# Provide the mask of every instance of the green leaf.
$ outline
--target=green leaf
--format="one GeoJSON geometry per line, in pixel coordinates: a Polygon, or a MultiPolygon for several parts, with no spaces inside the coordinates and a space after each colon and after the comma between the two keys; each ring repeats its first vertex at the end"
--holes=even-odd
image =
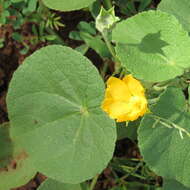
{"type": "Polygon", "coordinates": [[[25,61],[15,73],[10,84],[7,101],[8,105],[9,117],[12,126],[11,131],[11,135],[15,141],[17,141],[25,148],[32,160],[36,168],[42,173],[56,180],[67,183],[78,183],[91,178],[102,171],[107,165],[112,156],[114,149],[116,137],[116,130],[115,123],[102,111],[100,107],[104,94],[104,84],[96,68],[92,65],[90,61],[79,53],[70,48],[57,45],[52,45],[41,49],[26,59],[25,61]]]}
{"type": "Polygon", "coordinates": [[[79,46],[74,49],[79,52],[83,55],[88,51],[89,47],[88,45],[84,44],[83,44],[79,46]]]}
{"type": "Polygon", "coordinates": [[[37,171],[33,166],[30,159],[27,154],[23,149],[13,142],[9,135],[9,129],[10,131],[9,123],[4,123],[6,124],[0,125],[0,177],[1,181],[0,185],[0,189],[5,190],[9,190],[12,188],[18,187],[25,184],[26,183],[37,173],[37,171]]]}
{"type": "Polygon", "coordinates": [[[57,36],[55,35],[45,35],[44,38],[49,41],[53,41],[56,40],[57,36]]]}
{"type": "Polygon", "coordinates": [[[52,179],[49,178],[39,186],[38,190],[81,190],[80,184],[66,184],[56,181],[52,179]]]}
{"type": "Polygon", "coordinates": [[[92,24],[82,21],[77,25],[77,27],[80,31],[90,33],[88,34],[95,35],[96,34],[96,30],[95,27],[92,26],[92,24]]]}
{"type": "Polygon", "coordinates": [[[98,0],[96,0],[94,3],[93,2],[89,8],[90,11],[92,16],[93,16],[94,19],[97,17],[101,9],[101,2],[98,0]]]}
{"type": "Polygon", "coordinates": [[[23,38],[21,34],[17,32],[15,32],[12,34],[12,38],[17,41],[20,42],[22,42],[23,38]]]}
{"type": "Polygon", "coordinates": [[[122,140],[120,139],[128,138],[132,140],[136,140],[137,138],[137,131],[139,124],[139,120],[135,120],[137,121],[127,123],[123,122],[124,123],[117,123],[117,140],[122,140]]]}
{"type": "Polygon", "coordinates": [[[152,0],[141,0],[141,2],[138,10],[141,11],[145,10],[150,4],[151,4],[152,0]]]}
{"type": "Polygon", "coordinates": [[[24,1],[26,0],[11,0],[12,3],[19,3],[24,1]]]}
{"type": "Polygon", "coordinates": [[[35,11],[36,10],[38,1],[36,0],[30,0],[28,1],[27,12],[31,13],[35,11]]]}
{"type": "Polygon", "coordinates": [[[70,1],[66,0],[43,0],[44,3],[48,8],[61,11],[68,11],[81,9],[87,7],[95,1],[96,0],[74,0],[70,1]]]}
{"type": "Polygon", "coordinates": [[[127,137],[127,130],[126,123],[124,122],[120,123],[116,123],[117,129],[117,140],[119,140],[123,139],[127,137]]]}
{"type": "Polygon", "coordinates": [[[80,32],[80,37],[84,40],[87,45],[93,49],[102,57],[106,57],[110,58],[111,56],[111,55],[106,45],[102,40],[100,36],[93,36],[85,32],[80,32]]]}
{"type": "Polygon", "coordinates": [[[130,18],[117,24],[113,32],[113,40],[117,42],[116,53],[120,60],[123,66],[125,67],[136,77],[143,80],[153,82],[159,82],[171,79],[177,76],[182,75],[185,69],[190,67],[190,39],[187,33],[178,22],[178,20],[173,16],[163,12],[159,11],[147,11],[130,18]]]}
{"type": "Polygon", "coordinates": [[[11,160],[13,149],[13,145],[10,138],[9,133],[9,124],[7,123],[3,123],[5,124],[0,125],[0,151],[1,149],[0,154],[0,168],[6,167],[6,166],[11,160]]]}
{"type": "Polygon", "coordinates": [[[187,103],[185,97],[183,93],[180,89],[174,88],[169,88],[160,98],[159,102],[154,106],[151,109],[152,114],[147,114],[142,121],[138,131],[139,135],[138,137],[140,149],[143,156],[148,165],[158,174],[168,179],[172,179],[176,180],[182,184],[190,187],[190,167],[189,163],[190,157],[189,153],[190,149],[190,114],[187,110],[187,103]]]}
{"type": "Polygon", "coordinates": [[[69,33],[69,37],[70,39],[82,41],[82,38],[80,36],[80,32],[76,31],[72,31],[69,33]]]}
{"type": "Polygon", "coordinates": [[[165,180],[164,178],[163,190],[189,190],[190,188],[188,188],[178,182],[174,180],[165,180]]]}
{"type": "Polygon", "coordinates": [[[121,13],[126,15],[129,16],[130,16],[136,13],[137,12],[136,9],[135,4],[134,6],[135,2],[134,1],[122,0],[115,0],[116,5],[120,8],[121,13]]]}
{"type": "Polygon", "coordinates": [[[158,9],[160,9],[160,10],[174,15],[180,22],[187,31],[190,32],[190,13],[189,15],[190,9],[190,1],[188,0],[162,0],[160,4],[158,5],[158,9]]]}

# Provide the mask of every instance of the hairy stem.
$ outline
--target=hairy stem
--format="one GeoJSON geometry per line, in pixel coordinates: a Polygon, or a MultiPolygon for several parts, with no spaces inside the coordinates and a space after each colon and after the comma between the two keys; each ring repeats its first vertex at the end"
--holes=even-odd
{"type": "Polygon", "coordinates": [[[114,60],[115,64],[115,73],[118,73],[120,69],[120,65],[121,65],[119,60],[118,59],[116,55],[115,50],[108,38],[107,32],[102,32],[102,36],[105,42],[107,47],[108,47],[108,49],[110,52],[114,60]]]}

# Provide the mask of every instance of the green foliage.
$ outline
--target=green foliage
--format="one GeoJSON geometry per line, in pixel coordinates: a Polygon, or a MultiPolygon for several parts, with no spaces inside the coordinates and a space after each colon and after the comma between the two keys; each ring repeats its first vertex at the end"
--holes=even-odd
{"type": "Polygon", "coordinates": [[[0,164],[0,168],[6,167],[6,166],[10,161],[12,154],[13,146],[10,139],[9,134],[9,124],[5,123],[1,125],[0,126],[0,151],[1,149],[0,156],[0,160],[1,160],[0,164]]]}
{"type": "Polygon", "coordinates": [[[7,17],[11,15],[10,14],[8,10],[7,10],[11,3],[8,1],[0,0],[0,26],[6,23],[7,17]]]}
{"type": "MultiPolygon", "coordinates": [[[[49,11],[42,3],[37,0],[28,0],[30,1],[22,0],[13,0],[15,1],[7,0],[2,0],[2,11],[0,8],[0,23],[3,25],[9,24],[13,26],[14,30],[14,32],[12,36],[13,39],[20,43],[24,47],[20,51],[21,54],[27,54],[30,49],[30,45],[36,45],[41,42],[45,42],[47,41],[51,43],[53,42],[56,43],[63,43],[62,41],[54,31],[54,29],[58,31],[60,27],[64,27],[64,24],[61,23],[61,17],[56,15],[56,14],[49,11]],[[26,36],[22,34],[22,30],[24,26],[25,25],[31,25],[32,30],[27,31],[27,32],[32,34],[33,35],[28,35],[26,36]]],[[[1,42],[0,47],[0,48],[4,46],[1,42]]]]}
{"type": "MultiPolygon", "coordinates": [[[[49,178],[39,186],[38,190],[92,190],[103,187],[112,190],[190,190],[190,168],[189,164],[190,138],[190,97],[190,89],[189,85],[190,77],[190,44],[189,31],[190,5],[188,0],[162,0],[157,10],[148,10],[155,8],[152,0],[75,0],[71,1],[63,0],[0,0],[0,25],[12,24],[14,30],[11,36],[14,42],[22,44],[21,54],[27,54],[32,46],[42,42],[53,44],[36,51],[24,60],[24,62],[15,72],[9,86],[7,97],[8,116],[11,123],[0,125],[0,190],[9,190],[27,183],[38,171],[49,178]],[[149,111],[136,121],[128,121],[117,124],[104,113],[101,106],[105,93],[105,84],[102,78],[106,80],[111,76],[121,78],[130,73],[136,78],[140,80],[145,88],[149,111]],[[82,9],[85,13],[85,19],[75,23],[68,24],[72,31],[68,30],[70,40],[65,36],[66,40],[75,50],[65,46],[63,40],[58,35],[60,28],[65,26],[62,22],[63,16],[59,11],[68,11],[82,9]],[[100,68],[100,73],[84,55],[90,47],[95,50],[104,65],[94,62],[100,68]],[[30,36],[23,36],[22,31],[23,25],[30,25],[30,36]],[[92,17],[86,18],[86,14],[91,14],[92,17]]],[[[6,44],[7,38],[0,38],[0,49],[6,44]]],[[[118,88],[114,90],[119,95],[122,89],[118,88]]],[[[112,104],[108,97],[106,104],[112,104]]]]}
{"type": "Polygon", "coordinates": [[[152,169],[158,174],[166,178],[173,179],[185,185],[190,187],[189,174],[190,169],[188,164],[190,157],[188,156],[190,141],[190,133],[189,129],[190,119],[190,115],[188,111],[188,105],[186,101],[183,93],[180,89],[174,88],[169,88],[160,98],[159,102],[151,108],[151,114],[147,114],[144,118],[141,124],[138,132],[139,134],[139,144],[141,152],[145,160],[152,169]]]}
{"type": "Polygon", "coordinates": [[[79,52],[82,52],[84,55],[88,49],[91,48],[95,50],[102,58],[110,58],[111,56],[111,55],[105,43],[101,38],[103,38],[99,35],[98,35],[96,31],[94,22],[86,23],[88,22],[81,21],[77,26],[78,31],[71,31],[69,35],[70,39],[76,40],[79,41],[83,41],[85,42],[85,46],[81,46],[85,48],[83,51],[83,49],[79,52]]]}
{"type": "Polygon", "coordinates": [[[25,149],[37,169],[44,174],[54,179],[64,182],[77,183],[83,181],[92,177],[103,170],[111,158],[113,153],[116,136],[115,126],[113,121],[107,117],[100,108],[100,104],[103,97],[104,85],[94,66],[84,57],[70,48],[55,45],[46,47],[36,52],[25,60],[25,62],[15,73],[10,86],[7,100],[9,113],[9,118],[13,127],[11,129],[11,137],[25,149]]]}
{"type": "Polygon", "coordinates": [[[87,7],[88,6],[96,0],[74,0],[70,1],[64,0],[43,0],[44,3],[48,8],[61,11],[67,11],[76,10],[87,7]]]}
{"type": "Polygon", "coordinates": [[[132,141],[137,140],[137,131],[140,121],[141,120],[137,120],[133,122],[127,122],[117,123],[117,139],[120,140],[126,138],[128,138],[132,140],[132,141]]]}
{"type": "Polygon", "coordinates": [[[121,61],[122,65],[128,69],[132,74],[138,78],[148,81],[154,82],[158,82],[168,80],[180,75],[182,75],[185,69],[190,67],[190,58],[189,54],[190,48],[190,39],[187,32],[183,30],[181,26],[176,19],[172,16],[163,12],[157,11],[148,11],[137,15],[119,23],[113,31],[113,39],[117,44],[116,51],[117,55],[121,61]]]}
{"type": "Polygon", "coordinates": [[[4,39],[2,38],[0,38],[0,47],[1,49],[4,45],[4,39]]]}
{"type": "Polygon", "coordinates": [[[188,0],[162,0],[158,7],[158,9],[159,9],[166,12],[174,15],[180,22],[187,31],[190,32],[190,13],[189,15],[190,9],[190,1],[188,0]]]}
{"type": "Polygon", "coordinates": [[[122,14],[129,16],[131,16],[138,13],[139,12],[146,10],[147,10],[149,5],[151,4],[152,0],[115,0],[115,4],[119,7],[122,14]],[[138,6],[136,5],[138,2],[138,6]]]}
{"type": "Polygon", "coordinates": [[[167,180],[165,181],[164,179],[163,190],[188,190],[190,189],[184,186],[178,182],[174,180],[167,180]]]}
{"type": "Polygon", "coordinates": [[[8,123],[4,123],[6,124],[0,125],[0,150],[1,148],[0,157],[1,162],[0,165],[0,177],[1,181],[0,185],[0,189],[5,190],[10,190],[10,188],[18,187],[29,181],[36,173],[37,172],[34,168],[28,156],[24,150],[20,147],[19,148],[18,144],[12,141],[9,133],[10,127],[8,123]]]}

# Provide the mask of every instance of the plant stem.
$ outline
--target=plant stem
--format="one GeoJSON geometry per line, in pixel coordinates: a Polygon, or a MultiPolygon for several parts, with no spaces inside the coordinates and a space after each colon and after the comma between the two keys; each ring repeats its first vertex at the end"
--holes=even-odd
{"type": "Polygon", "coordinates": [[[107,10],[111,9],[112,8],[112,4],[111,0],[103,0],[104,5],[107,10]]]}
{"type": "Polygon", "coordinates": [[[90,186],[89,190],[93,190],[97,182],[99,175],[98,173],[93,179],[90,185],[90,186]]]}
{"type": "Polygon", "coordinates": [[[108,32],[102,32],[102,36],[108,48],[108,49],[115,60],[116,58],[116,56],[115,51],[112,45],[111,46],[111,42],[108,40],[107,33],[108,32]]]}
{"type": "Polygon", "coordinates": [[[102,36],[105,42],[107,47],[108,47],[108,49],[110,52],[114,60],[115,64],[115,72],[113,73],[118,73],[120,69],[120,65],[121,65],[119,60],[118,59],[116,55],[115,50],[108,38],[108,35],[106,31],[104,32],[102,32],[102,36]]]}

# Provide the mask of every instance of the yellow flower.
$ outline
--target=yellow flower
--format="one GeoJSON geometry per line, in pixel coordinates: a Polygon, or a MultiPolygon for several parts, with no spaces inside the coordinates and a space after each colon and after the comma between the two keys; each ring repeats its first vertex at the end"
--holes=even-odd
{"type": "Polygon", "coordinates": [[[147,104],[147,100],[145,96],[145,91],[143,87],[139,81],[135,79],[132,75],[127,75],[121,80],[117,78],[113,77],[110,77],[107,82],[107,88],[105,93],[105,97],[101,107],[104,111],[108,113],[108,114],[112,119],[116,119],[117,122],[129,121],[133,121],[137,119],[138,117],[142,116],[148,111],[147,104]]]}

